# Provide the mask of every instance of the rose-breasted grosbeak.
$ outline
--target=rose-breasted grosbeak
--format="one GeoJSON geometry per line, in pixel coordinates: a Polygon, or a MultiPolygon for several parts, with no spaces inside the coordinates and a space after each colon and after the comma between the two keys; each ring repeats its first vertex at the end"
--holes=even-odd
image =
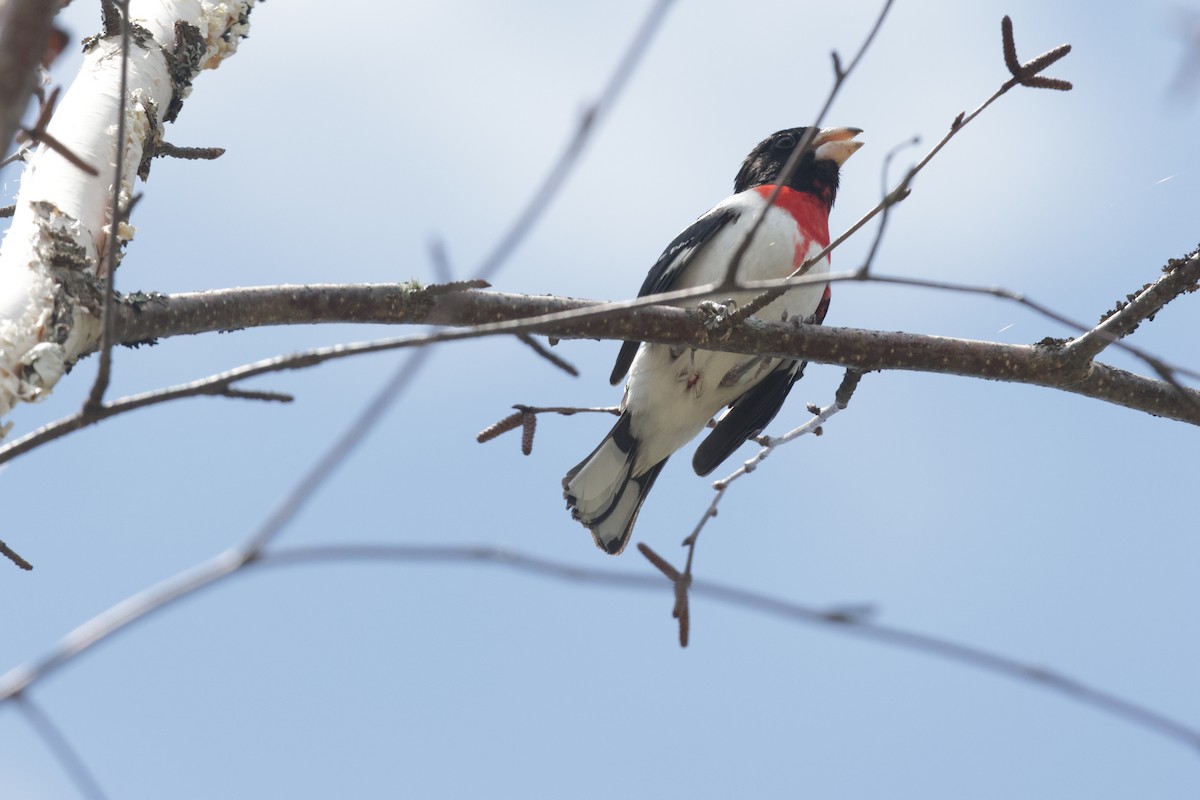
{"type": "MultiPolygon", "coordinates": [[[[591,530],[597,546],[613,555],[625,549],[642,503],[670,455],[694,438],[723,406],[729,409],[699,446],[692,461],[697,474],[706,476],[748,439],[758,435],[773,418],[806,365],[795,360],[760,357],[627,341],[621,348],[610,379],[614,385],[629,373],[618,423],[594,451],[563,478],[564,494],[573,517],[591,530]]],[[[724,281],[731,258],[759,214],[766,214],[738,268],[739,281],[784,278],[829,243],[828,217],[837,193],[840,166],[863,144],[852,139],[861,131],[852,127],[818,129],[797,167],[769,209],[765,203],[783,166],[803,138],[806,128],[792,128],[772,134],[749,153],[736,176],[733,195],[709,211],[674,239],[650,270],[638,294],[643,296],[724,281]]],[[[767,320],[790,319],[821,324],[830,301],[830,286],[814,284],[790,290],[755,315],[767,320]]],[[[808,275],[829,272],[828,257],[811,266],[808,275]]],[[[756,292],[733,293],[734,302],[747,302],[756,292]]]]}

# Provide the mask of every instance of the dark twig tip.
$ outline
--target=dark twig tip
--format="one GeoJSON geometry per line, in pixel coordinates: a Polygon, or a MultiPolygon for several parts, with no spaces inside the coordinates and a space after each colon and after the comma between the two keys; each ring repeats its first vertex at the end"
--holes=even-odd
{"type": "Polygon", "coordinates": [[[480,432],[477,436],[477,442],[484,443],[491,440],[504,433],[514,429],[524,424],[525,411],[518,411],[492,425],[480,432]]]}
{"type": "Polygon", "coordinates": [[[1062,91],[1069,91],[1073,89],[1073,84],[1066,80],[1036,76],[1023,81],[1023,85],[1034,88],[1041,88],[1062,91]]]}
{"type": "Polygon", "coordinates": [[[537,422],[537,415],[528,411],[522,414],[522,420],[523,432],[521,449],[523,454],[527,456],[531,455],[537,422]]]}
{"type": "Polygon", "coordinates": [[[267,402],[274,402],[287,403],[294,402],[294,396],[286,393],[255,390],[245,390],[232,387],[226,387],[221,390],[213,393],[229,398],[255,400],[267,402]]]}
{"type": "Polygon", "coordinates": [[[856,369],[847,369],[839,387],[835,394],[835,402],[839,408],[843,409],[847,407],[862,377],[866,373],[856,369]]]}
{"type": "Polygon", "coordinates": [[[686,592],[682,598],[682,605],[676,609],[673,615],[679,620],[679,641],[682,648],[688,647],[690,627],[690,617],[687,602],[686,592]]]}
{"type": "Polygon", "coordinates": [[[1030,77],[1038,74],[1070,53],[1071,49],[1071,44],[1063,44],[1048,51],[1021,65],[1019,74],[1014,76],[1021,78],[1023,83],[1030,77]]]}
{"type": "Polygon", "coordinates": [[[436,284],[424,287],[424,291],[431,296],[437,296],[472,290],[489,288],[491,285],[488,281],[481,279],[471,279],[469,280],[453,281],[446,283],[436,284]]]}
{"type": "Polygon", "coordinates": [[[647,545],[640,541],[637,545],[638,551],[658,569],[665,576],[674,583],[680,579],[681,573],[647,545]]]}
{"type": "Polygon", "coordinates": [[[29,571],[33,569],[32,563],[30,563],[9,547],[6,543],[0,540],[0,554],[7,558],[22,570],[29,571]]]}
{"type": "Polygon", "coordinates": [[[155,149],[154,157],[168,157],[186,160],[213,160],[218,158],[226,152],[225,148],[217,147],[190,147],[178,146],[164,141],[159,143],[155,149]]]}
{"type": "Polygon", "coordinates": [[[1004,60],[1007,68],[1014,77],[1020,77],[1021,70],[1021,66],[1017,57],[1016,52],[1013,30],[1013,25],[1010,17],[1006,14],[1002,19],[1002,41],[1004,60]]]}
{"type": "MultiPolygon", "coordinates": [[[[1005,65],[1016,82],[1034,88],[1043,88],[1064,91],[1070,90],[1072,86],[1069,82],[1058,79],[1039,77],[1039,73],[1069,54],[1072,48],[1070,44],[1060,45],[1022,64],[1018,60],[1016,50],[1011,19],[1006,15],[1002,20],[1002,42],[1005,65]]],[[[960,123],[957,119],[953,129],[960,123]]],[[[1005,88],[1013,85],[1009,82],[1005,88]]]]}

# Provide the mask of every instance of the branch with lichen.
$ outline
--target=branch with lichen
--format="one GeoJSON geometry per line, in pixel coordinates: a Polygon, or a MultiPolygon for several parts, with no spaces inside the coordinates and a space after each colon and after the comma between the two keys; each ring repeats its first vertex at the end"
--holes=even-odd
{"type": "Polygon", "coordinates": [[[56,108],[51,97],[26,135],[39,143],[28,160],[14,208],[13,220],[0,251],[0,416],[18,403],[43,398],[76,359],[97,347],[101,334],[106,281],[118,261],[120,249],[134,234],[124,218],[132,204],[135,177],[145,178],[164,123],[174,120],[197,72],[215,67],[233,53],[248,29],[247,18],[255,0],[217,4],[152,2],[147,0],[105,4],[103,32],[85,41],[85,56],[79,75],[56,108]],[[125,45],[138,51],[138,58],[121,58],[125,45]],[[112,120],[123,136],[113,136],[112,120]]]}

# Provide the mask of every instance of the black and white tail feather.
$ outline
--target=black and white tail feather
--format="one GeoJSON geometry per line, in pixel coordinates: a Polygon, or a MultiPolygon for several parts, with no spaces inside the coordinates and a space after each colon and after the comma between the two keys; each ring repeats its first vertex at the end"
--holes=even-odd
{"type": "Polygon", "coordinates": [[[619,554],[627,545],[642,504],[668,459],[664,458],[639,475],[632,474],[638,455],[638,442],[631,432],[631,416],[629,411],[624,411],[615,426],[595,450],[567,474],[563,481],[563,487],[572,516],[590,529],[598,547],[610,554],[619,554]]]}

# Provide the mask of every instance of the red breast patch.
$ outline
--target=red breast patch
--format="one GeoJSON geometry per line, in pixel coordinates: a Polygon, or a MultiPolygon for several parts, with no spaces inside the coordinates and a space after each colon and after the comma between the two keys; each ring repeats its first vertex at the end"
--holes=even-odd
{"type": "MultiPolygon", "coordinates": [[[[805,237],[818,243],[822,248],[828,246],[830,239],[828,229],[828,211],[826,205],[818,198],[808,193],[796,191],[784,186],[780,191],[774,202],[775,206],[787,212],[795,219],[800,230],[805,237]]],[[[776,188],[770,185],[755,187],[755,191],[766,200],[776,188]]]]}

